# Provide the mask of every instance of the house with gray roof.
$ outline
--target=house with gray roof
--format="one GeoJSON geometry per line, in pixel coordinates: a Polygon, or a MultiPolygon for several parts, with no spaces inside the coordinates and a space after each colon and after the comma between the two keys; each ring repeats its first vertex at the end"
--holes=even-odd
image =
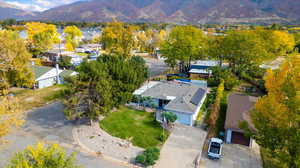
{"type": "MultiPolygon", "coordinates": [[[[150,81],[143,86],[139,89],[134,92],[134,95],[144,97],[150,98],[151,105],[158,109],[156,113],[156,119],[161,122],[161,112],[165,111],[172,112],[177,115],[177,122],[183,124],[192,126],[206,97],[207,89],[203,87],[189,83],[178,81],[150,81]]],[[[149,100],[147,102],[149,105],[149,100]]]]}
{"type": "Polygon", "coordinates": [[[34,75],[35,81],[34,88],[36,88],[38,89],[47,87],[52,86],[55,84],[62,84],[64,83],[64,79],[69,76],[73,76],[77,74],[77,72],[69,70],[64,70],[57,68],[59,67],[54,68],[56,67],[41,66],[33,65],[31,67],[34,75]]]}

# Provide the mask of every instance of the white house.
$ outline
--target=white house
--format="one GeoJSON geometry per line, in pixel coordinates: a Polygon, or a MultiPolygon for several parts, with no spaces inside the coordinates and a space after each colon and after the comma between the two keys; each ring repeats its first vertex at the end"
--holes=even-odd
{"type": "Polygon", "coordinates": [[[71,64],[75,66],[76,66],[80,65],[83,61],[83,60],[82,56],[74,54],[72,54],[68,56],[71,57],[71,64]]]}
{"type": "Polygon", "coordinates": [[[33,65],[31,66],[34,74],[35,80],[34,88],[36,88],[38,89],[47,87],[52,86],[55,84],[62,84],[64,83],[64,79],[68,76],[73,76],[77,74],[77,72],[68,70],[62,70],[57,67],[56,68],[52,67],[42,66],[33,65]]]}
{"type": "Polygon", "coordinates": [[[143,97],[147,97],[151,98],[145,103],[151,103],[151,105],[157,108],[156,117],[157,121],[161,121],[161,112],[166,111],[176,114],[178,118],[176,122],[187,125],[192,126],[196,119],[202,105],[206,97],[206,88],[205,88],[189,83],[177,81],[152,81],[147,83],[139,89],[134,92],[134,95],[143,97]]]}

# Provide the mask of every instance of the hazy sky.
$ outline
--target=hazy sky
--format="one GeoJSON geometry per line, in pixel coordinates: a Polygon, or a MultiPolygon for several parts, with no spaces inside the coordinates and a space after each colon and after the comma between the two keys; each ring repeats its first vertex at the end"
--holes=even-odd
{"type": "Polygon", "coordinates": [[[3,1],[12,5],[14,5],[18,7],[19,8],[32,11],[43,11],[48,9],[51,8],[62,5],[71,3],[80,0],[3,0],[3,1]]]}

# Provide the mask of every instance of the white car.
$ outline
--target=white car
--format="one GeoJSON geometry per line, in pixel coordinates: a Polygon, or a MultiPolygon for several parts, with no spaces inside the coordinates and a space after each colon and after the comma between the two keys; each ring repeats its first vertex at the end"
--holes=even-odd
{"type": "Polygon", "coordinates": [[[222,147],[223,141],[221,139],[217,138],[211,138],[210,141],[208,151],[208,158],[213,159],[220,159],[221,157],[222,151],[222,147]]]}

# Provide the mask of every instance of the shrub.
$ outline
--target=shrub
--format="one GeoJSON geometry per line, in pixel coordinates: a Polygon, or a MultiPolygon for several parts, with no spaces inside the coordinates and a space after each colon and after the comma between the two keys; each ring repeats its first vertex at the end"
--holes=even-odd
{"type": "Polygon", "coordinates": [[[167,121],[167,123],[172,123],[176,121],[177,119],[177,115],[171,112],[163,112],[161,115],[161,117],[166,119],[167,121]]]}
{"type": "Polygon", "coordinates": [[[165,133],[161,133],[160,138],[161,141],[164,142],[165,142],[168,137],[169,136],[165,133]]]}
{"type": "Polygon", "coordinates": [[[146,161],[146,156],[143,154],[141,154],[137,156],[135,160],[138,164],[139,163],[144,164],[146,161]]]}
{"type": "Polygon", "coordinates": [[[226,90],[232,90],[233,88],[234,87],[239,84],[239,81],[237,77],[232,73],[230,69],[224,69],[219,67],[215,67],[213,68],[212,69],[213,73],[213,77],[209,78],[208,80],[208,84],[210,87],[214,87],[218,86],[221,82],[223,79],[224,81],[224,86],[226,90]]]}
{"type": "Polygon", "coordinates": [[[135,160],[136,162],[141,164],[147,167],[148,166],[154,165],[159,158],[160,152],[160,150],[159,149],[155,147],[150,147],[152,148],[147,148],[143,153],[137,156],[135,160]]]}

